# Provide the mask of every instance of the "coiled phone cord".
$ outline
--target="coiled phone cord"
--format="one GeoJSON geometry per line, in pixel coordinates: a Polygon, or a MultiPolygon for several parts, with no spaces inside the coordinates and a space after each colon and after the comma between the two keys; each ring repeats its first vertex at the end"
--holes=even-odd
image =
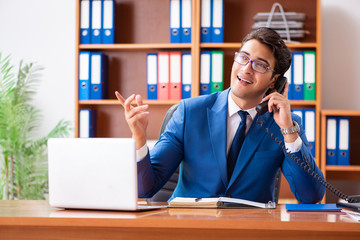
{"type": "Polygon", "coordinates": [[[285,142],[284,144],[278,137],[274,137],[274,133],[269,133],[269,128],[266,128],[263,126],[265,122],[261,121],[259,115],[257,118],[257,124],[260,124],[261,128],[266,131],[266,133],[274,142],[278,144],[285,154],[286,154],[301,168],[314,179],[318,182],[322,184],[327,189],[338,197],[350,203],[360,202],[358,200],[354,199],[343,193],[334,187],[329,183],[320,175],[319,175],[312,169],[306,156],[304,154],[304,158],[305,162],[300,159],[293,154],[291,154],[285,146],[285,142]]]}

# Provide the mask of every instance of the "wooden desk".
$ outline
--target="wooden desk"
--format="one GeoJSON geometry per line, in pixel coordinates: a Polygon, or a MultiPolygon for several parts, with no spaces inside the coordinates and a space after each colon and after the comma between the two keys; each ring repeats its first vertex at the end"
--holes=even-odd
{"type": "Polygon", "coordinates": [[[67,210],[58,210],[50,208],[47,201],[0,201],[0,239],[139,239],[198,239],[284,239],[348,239],[360,239],[360,223],[355,221],[343,213],[323,213],[317,212],[313,213],[287,212],[284,205],[279,205],[275,210],[255,209],[167,209],[135,213],[125,212],[67,210]]]}

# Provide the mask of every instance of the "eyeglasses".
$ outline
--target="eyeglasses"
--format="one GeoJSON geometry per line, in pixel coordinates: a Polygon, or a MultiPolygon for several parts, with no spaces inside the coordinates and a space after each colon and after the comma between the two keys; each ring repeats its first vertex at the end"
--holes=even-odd
{"type": "Polygon", "coordinates": [[[257,72],[262,74],[266,73],[267,70],[270,70],[276,73],[276,71],[272,69],[272,68],[265,64],[256,60],[250,60],[250,58],[244,54],[239,52],[235,52],[234,61],[243,66],[246,66],[250,61],[252,69],[257,72]]]}

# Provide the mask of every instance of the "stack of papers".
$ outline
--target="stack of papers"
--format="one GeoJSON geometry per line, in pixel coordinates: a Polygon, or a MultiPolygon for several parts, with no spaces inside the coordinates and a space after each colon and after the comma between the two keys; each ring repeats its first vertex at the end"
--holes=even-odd
{"type": "Polygon", "coordinates": [[[354,220],[360,222],[360,213],[358,212],[351,211],[343,209],[342,208],[341,212],[346,213],[347,217],[348,216],[354,220]]]}
{"type": "Polygon", "coordinates": [[[253,30],[263,27],[268,27],[273,29],[278,32],[281,38],[288,40],[286,41],[291,41],[291,39],[301,39],[305,37],[305,34],[309,34],[310,32],[304,29],[304,22],[306,18],[306,13],[296,12],[285,12],[283,8],[280,3],[274,3],[270,12],[258,12],[253,18],[255,22],[252,27],[253,30]],[[280,12],[274,12],[278,6],[280,12]]]}

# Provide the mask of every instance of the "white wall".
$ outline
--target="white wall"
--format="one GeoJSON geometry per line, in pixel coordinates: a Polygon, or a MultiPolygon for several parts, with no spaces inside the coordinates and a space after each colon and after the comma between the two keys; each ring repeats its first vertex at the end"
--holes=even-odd
{"type": "MultiPolygon", "coordinates": [[[[360,7],[360,1],[356,0],[322,0],[322,93],[322,109],[341,109],[360,110],[360,96],[359,92],[360,88],[359,73],[360,36],[360,17],[359,13],[360,7]]],[[[329,182],[344,193],[349,195],[360,194],[360,181],[333,180],[329,182]]],[[[337,202],[337,197],[327,191],[326,202],[337,202]]]]}
{"type": "Polygon", "coordinates": [[[360,88],[359,60],[360,48],[360,1],[356,0],[322,0],[322,52],[322,109],[349,109],[360,110],[360,96],[359,92],[360,88]]]}
{"type": "Polygon", "coordinates": [[[20,60],[24,59],[26,63],[35,62],[44,67],[37,94],[34,100],[34,105],[41,110],[43,117],[41,127],[36,132],[34,137],[40,137],[45,135],[62,119],[71,121],[74,127],[74,119],[75,109],[74,105],[75,57],[75,0],[64,0],[60,1],[56,0],[0,0],[0,52],[5,56],[11,54],[12,58],[12,63],[17,66],[20,60]]]}

